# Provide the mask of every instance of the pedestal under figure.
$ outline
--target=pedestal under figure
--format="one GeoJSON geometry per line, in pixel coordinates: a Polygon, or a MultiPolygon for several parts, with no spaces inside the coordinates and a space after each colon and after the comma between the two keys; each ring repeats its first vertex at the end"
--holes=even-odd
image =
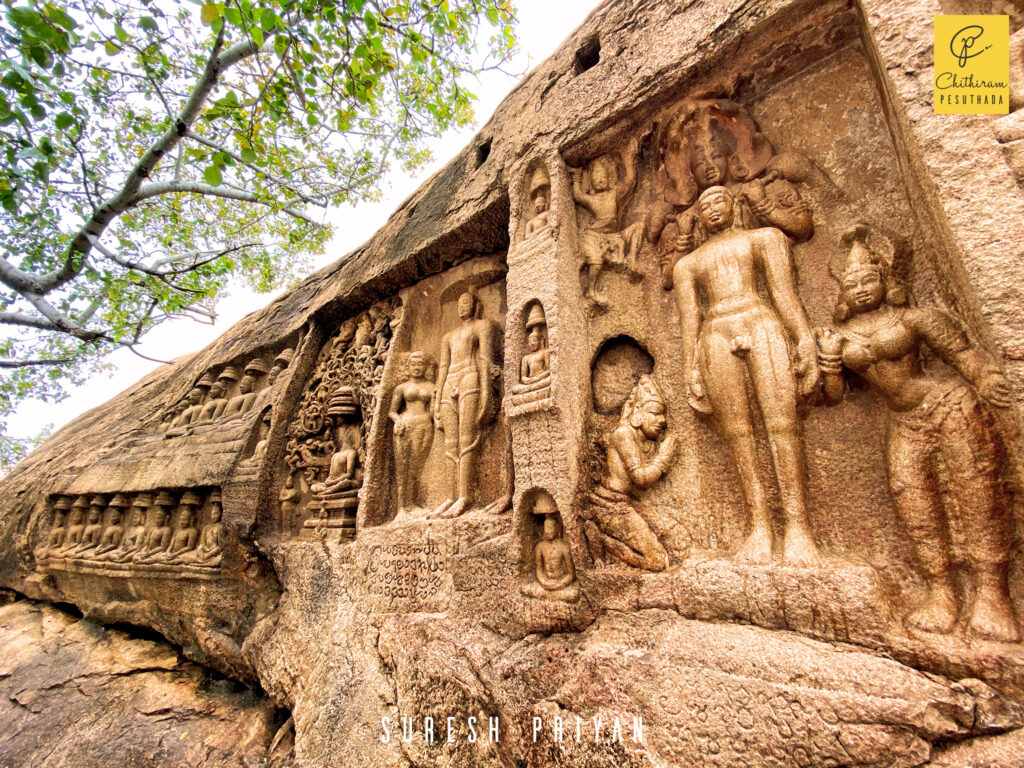
{"type": "Polygon", "coordinates": [[[768,494],[759,470],[753,426],[753,409],[758,407],[766,429],[781,498],[784,522],[783,561],[788,565],[802,567],[820,565],[820,557],[807,523],[804,449],[797,409],[798,398],[813,393],[819,380],[815,342],[796,288],[787,236],[777,228],[733,229],[735,200],[729,189],[719,186],[704,190],[698,201],[701,221],[709,236],[704,244],[678,261],[673,270],[675,295],[682,323],[682,362],[689,389],[688,402],[699,411],[714,414],[737,468],[750,521],[749,533],[736,558],[765,565],[773,559],[774,540],[768,494]],[[757,291],[757,273],[763,275],[773,304],[765,304],[757,291]],[[705,297],[708,308],[702,324],[699,294],[705,297]],[[790,352],[790,338],[795,344],[795,355],[790,352]],[[754,392],[748,392],[748,376],[754,392]]]}
{"type": "Polygon", "coordinates": [[[668,567],[668,554],[646,520],[636,508],[635,501],[639,491],[648,489],[661,479],[675,459],[677,447],[676,440],[672,435],[658,442],[667,427],[665,403],[651,376],[643,375],[623,406],[618,426],[607,438],[607,452],[605,469],[595,490],[589,494],[584,514],[587,520],[584,528],[591,553],[596,563],[612,560],[649,571],[661,571],[668,567]]]}
{"type": "Polygon", "coordinates": [[[543,515],[543,526],[542,539],[536,543],[534,550],[534,563],[533,574],[536,580],[523,584],[522,593],[537,599],[572,602],[578,598],[579,590],[576,580],[575,568],[569,546],[563,535],[563,531],[557,508],[549,496],[542,494],[536,501],[533,511],[533,515],[543,515]]]}
{"type": "Polygon", "coordinates": [[[441,517],[454,517],[470,509],[477,502],[478,482],[477,467],[484,437],[485,424],[491,419],[491,407],[494,395],[492,382],[498,373],[496,366],[496,326],[492,321],[480,318],[481,304],[475,292],[467,289],[459,298],[457,307],[460,323],[456,329],[446,334],[442,340],[438,382],[433,409],[435,425],[444,431],[445,454],[453,469],[453,494],[431,514],[441,517]]]}

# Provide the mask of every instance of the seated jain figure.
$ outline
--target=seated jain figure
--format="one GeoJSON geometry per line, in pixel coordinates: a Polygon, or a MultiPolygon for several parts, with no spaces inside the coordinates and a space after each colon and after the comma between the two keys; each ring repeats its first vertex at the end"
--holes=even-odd
{"type": "Polygon", "coordinates": [[[590,550],[595,561],[616,560],[631,566],[651,571],[662,571],[668,566],[668,554],[634,504],[637,492],[651,487],[663,476],[676,458],[677,440],[671,435],[659,443],[658,439],[666,429],[665,403],[651,376],[643,375],[624,405],[618,426],[607,438],[606,466],[598,486],[588,497],[584,515],[587,520],[584,527],[590,550]]]}
{"type": "Polygon", "coordinates": [[[547,228],[550,223],[550,180],[546,170],[543,166],[539,166],[531,177],[529,196],[534,208],[533,215],[526,227],[524,239],[528,239],[547,228]]]}
{"type": "Polygon", "coordinates": [[[133,519],[130,527],[118,546],[100,557],[105,560],[120,563],[131,561],[144,545],[146,536],[146,523],[147,511],[152,503],[152,496],[147,493],[141,493],[133,500],[133,519]]]}
{"type": "Polygon", "coordinates": [[[802,436],[797,413],[797,398],[815,393],[819,378],[816,343],[797,292],[787,236],[778,228],[734,229],[734,196],[723,186],[707,188],[697,200],[701,219],[709,240],[677,262],[673,270],[675,298],[680,312],[682,329],[682,362],[689,387],[688,402],[700,412],[713,412],[736,464],[750,521],[749,533],[736,558],[761,565],[772,562],[774,537],[768,495],[760,471],[753,428],[753,408],[759,408],[767,433],[782,504],[784,526],[783,557],[786,565],[807,567],[820,563],[820,557],[808,527],[806,507],[806,478],[802,436]],[[758,272],[763,275],[773,304],[765,304],[757,289],[758,272]],[[709,307],[702,323],[699,294],[703,295],[709,307]],[[791,356],[790,338],[795,348],[791,356]]]}
{"type": "Polygon", "coordinates": [[[127,506],[127,502],[123,494],[118,493],[111,500],[108,507],[111,511],[111,517],[101,536],[99,544],[91,556],[96,559],[103,559],[105,555],[118,547],[124,534],[123,513],[127,506]]]}
{"type": "Polygon", "coordinates": [[[513,394],[519,394],[539,391],[550,387],[550,351],[548,345],[546,317],[542,306],[537,302],[531,306],[526,325],[528,352],[522,358],[520,366],[520,381],[512,387],[513,394]]]}
{"type": "Polygon", "coordinates": [[[314,496],[324,500],[353,494],[361,484],[359,449],[361,442],[359,427],[352,424],[339,426],[337,432],[338,448],[331,459],[328,476],[323,483],[314,483],[309,487],[314,496]]]}
{"type": "Polygon", "coordinates": [[[543,538],[536,544],[534,552],[534,573],[536,581],[525,584],[522,589],[523,593],[538,599],[555,600],[570,602],[578,598],[578,586],[575,582],[575,569],[568,543],[563,536],[563,532],[556,507],[551,499],[545,495],[538,498],[534,508],[534,514],[544,514],[543,531],[543,538]]]}
{"type": "Polygon", "coordinates": [[[220,565],[223,557],[223,549],[226,535],[224,525],[221,521],[222,513],[222,505],[220,492],[215,491],[211,496],[211,503],[210,522],[203,526],[196,549],[182,557],[180,561],[203,567],[216,567],[220,565]]]}
{"type": "Polygon", "coordinates": [[[822,331],[819,339],[827,402],[841,401],[845,387],[844,369],[856,373],[884,397],[891,411],[886,450],[890,488],[896,511],[912,541],[916,562],[930,589],[926,602],[906,618],[907,625],[930,632],[949,633],[959,620],[959,603],[953,559],[964,563],[973,581],[974,597],[966,627],[970,634],[996,641],[1017,642],[1022,638],[1007,584],[1013,525],[1001,481],[1006,462],[1005,447],[986,403],[1007,408],[1012,402],[1008,384],[991,355],[972,346],[958,319],[938,309],[912,306],[905,286],[867,245],[868,228],[858,225],[843,238],[850,250],[835,314],[836,328],[822,331]],[[966,379],[923,371],[920,363],[924,344],[966,379]]]}

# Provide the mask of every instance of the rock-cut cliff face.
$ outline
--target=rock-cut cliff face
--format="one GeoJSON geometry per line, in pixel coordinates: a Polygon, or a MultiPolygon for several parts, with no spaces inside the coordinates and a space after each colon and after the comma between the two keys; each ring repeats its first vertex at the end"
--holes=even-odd
{"type": "MultiPolygon", "coordinates": [[[[1014,90],[1005,117],[933,113],[932,15],[966,9],[924,0],[743,0],[711,2],[608,1],[508,96],[471,144],[402,205],[372,240],[241,322],[210,347],[160,370],[64,428],[0,482],[0,580],[11,603],[0,609],[0,636],[11,652],[0,673],[10,727],[0,738],[0,763],[44,765],[505,766],[1024,766],[1024,570],[1021,559],[1019,408],[1024,397],[1021,152],[1024,116],[1014,90]]],[[[1019,15],[1011,17],[1013,67],[1024,69],[1019,15]]]]}

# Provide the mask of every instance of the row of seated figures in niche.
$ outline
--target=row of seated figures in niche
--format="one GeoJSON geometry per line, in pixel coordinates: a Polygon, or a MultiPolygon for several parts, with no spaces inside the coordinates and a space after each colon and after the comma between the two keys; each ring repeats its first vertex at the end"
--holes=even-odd
{"type": "Polygon", "coordinates": [[[222,423],[234,420],[253,410],[261,410],[268,405],[276,379],[290,364],[294,356],[294,350],[289,347],[276,356],[270,367],[264,358],[256,357],[249,361],[241,374],[235,366],[227,366],[215,376],[211,371],[206,372],[195,384],[188,394],[166,414],[158,431],[166,437],[171,438],[192,433],[199,427],[217,422],[222,423]],[[267,379],[261,389],[260,381],[265,375],[267,379]]]}
{"type": "Polygon", "coordinates": [[[194,566],[202,568],[216,568],[221,564],[226,533],[222,520],[221,492],[214,490],[209,495],[209,518],[200,528],[201,509],[204,505],[204,497],[195,491],[185,491],[178,499],[171,491],[162,490],[154,494],[146,492],[136,494],[130,502],[125,494],[118,493],[109,498],[103,494],[57,497],[53,507],[53,517],[46,544],[34,552],[38,566],[51,568],[68,563],[91,566],[130,566],[137,569],[152,566],[194,566]]]}
{"type": "MultiPolygon", "coordinates": [[[[1021,633],[1007,585],[1013,524],[1002,480],[1007,470],[1006,451],[989,407],[1010,406],[1010,389],[994,357],[971,342],[958,318],[943,310],[915,306],[902,279],[911,252],[869,225],[853,226],[842,241],[846,259],[833,326],[812,330],[795,281],[792,245],[815,237],[812,212],[799,191],[817,172],[808,158],[791,152],[775,152],[742,106],[717,99],[685,103],[658,128],[656,199],[639,221],[626,225],[621,216],[636,186],[637,148],[632,141],[622,153],[595,158],[584,169],[572,169],[574,198],[581,211],[579,247],[584,298],[599,309],[606,304],[597,280],[608,266],[620,266],[633,278],[637,270],[638,224],[659,258],[662,287],[673,292],[681,318],[682,342],[677,364],[686,383],[685,400],[697,413],[712,415],[731,453],[742,488],[748,523],[747,537],[734,557],[746,564],[820,568],[828,563],[812,536],[799,402],[830,405],[842,399],[847,377],[858,376],[890,409],[886,462],[894,511],[911,541],[915,565],[928,586],[927,598],[904,618],[908,628],[948,634],[962,621],[968,635],[1005,642],[1019,642],[1021,633]],[[782,538],[776,542],[769,490],[758,459],[753,425],[759,411],[771,448],[771,469],[781,503],[782,538]],[[926,346],[951,366],[950,373],[931,373],[920,364],[926,346]],[[962,563],[972,589],[957,587],[957,562],[962,563]],[[871,238],[888,246],[888,257],[871,246],[871,238]],[[767,298],[756,289],[759,279],[769,288],[767,298]]],[[[670,558],[645,516],[674,512],[647,510],[637,501],[668,472],[676,451],[672,436],[664,438],[667,405],[652,377],[644,377],[625,403],[618,426],[607,436],[606,462],[584,509],[584,528],[593,558],[657,572],[668,567],[670,558]]]]}

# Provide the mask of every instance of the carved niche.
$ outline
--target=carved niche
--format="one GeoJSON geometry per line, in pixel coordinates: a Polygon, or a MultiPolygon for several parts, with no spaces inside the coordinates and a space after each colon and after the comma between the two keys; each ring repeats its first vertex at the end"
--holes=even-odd
{"type": "Polygon", "coordinates": [[[70,496],[62,494],[52,498],[52,523],[46,537],[46,543],[33,551],[39,571],[100,575],[109,578],[176,578],[209,579],[216,575],[221,565],[227,533],[222,518],[221,494],[219,489],[183,491],[180,495],[168,490],[130,494],[118,493],[109,498],[104,494],[70,496]],[[64,520],[70,509],[70,523],[64,520]]]}
{"type": "Polygon", "coordinates": [[[356,514],[366,458],[366,440],[371,431],[378,400],[378,392],[393,333],[393,321],[400,305],[396,299],[382,302],[345,321],[324,346],[287,431],[288,440],[285,451],[286,479],[279,500],[282,506],[282,521],[290,525],[301,519],[302,538],[314,537],[320,531],[341,538],[351,538],[355,533],[356,514]]]}

